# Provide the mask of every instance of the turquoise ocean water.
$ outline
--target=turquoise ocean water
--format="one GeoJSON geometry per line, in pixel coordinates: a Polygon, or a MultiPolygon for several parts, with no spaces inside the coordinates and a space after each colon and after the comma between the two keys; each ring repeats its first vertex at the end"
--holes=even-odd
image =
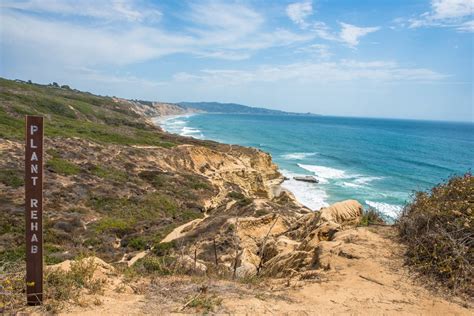
{"type": "Polygon", "coordinates": [[[312,116],[219,114],[199,114],[195,115],[174,117],[163,120],[160,124],[167,131],[196,138],[216,140],[221,142],[256,147],[270,153],[284,175],[290,178],[296,175],[313,175],[321,181],[317,184],[299,182],[292,179],[284,182],[283,186],[293,192],[300,202],[313,209],[346,199],[355,199],[365,205],[374,207],[386,215],[393,218],[397,216],[405,202],[409,200],[414,190],[426,190],[454,174],[461,174],[474,167],[474,124],[442,122],[312,116]]]}

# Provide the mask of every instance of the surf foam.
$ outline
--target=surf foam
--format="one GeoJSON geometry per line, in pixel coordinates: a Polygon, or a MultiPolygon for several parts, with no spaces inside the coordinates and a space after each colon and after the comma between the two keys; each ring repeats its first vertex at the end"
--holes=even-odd
{"type": "Polygon", "coordinates": [[[187,114],[183,115],[179,115],[170,117],[160,118],[155,119],[155,123],[159,124],[165,131],[183,136],[191,137],[195,138],[200,139],[204,138],[202,131],[196,128],[190,127],[187,126],[188,122],[189,121],[185,120],[194,114],[187,114]]]}
{"type": "Polygon", "coordinates": [[[398,217],[401,213],[403,207],[399,205],[395,205],[381,202],[376,202],[368,200],[366,200],[365,203],[370,206],[376,209],[383,214],[388,216],[394,219],[398,217]]]}
{"type": "Polygon", "coordinates": [[[321,188],[314,184],[305,182],[297,181],[292,178],[295,176],[303,176],[305,175],[293,173],[289,171],[285,170],[280,170],[283,175],[290,179],[283,182],[282,187],[290,191],[294,194],[298,201],[309,208],[313,210],[318,210],[321,208],[330,205],[325,201],[328,197],[327,193],[321,188]]]}
{"type": "Polygon", "coordinates": [[[345,178],[349,177],[346,173],[345,171],[333,168],[315,165],[297,164],[300,167],[311,172],[313,172],[320,182],[321,183],[327,183],[329,179],[338,179],[345,178]]]}
{"type": "Polygon", "coordinates": [[[316,153],[312,152],[298,152],[296,153],[290,153],[281,155],[282,158],[288,160],[300,160],[316,155],[316,153]]]}

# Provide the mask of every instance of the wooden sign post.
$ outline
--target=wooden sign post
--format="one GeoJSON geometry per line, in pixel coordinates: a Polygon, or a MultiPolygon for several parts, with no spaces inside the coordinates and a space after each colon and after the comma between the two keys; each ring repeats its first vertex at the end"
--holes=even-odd
{"type": "Polygon", "coordinates": [[[42,223],[43,201],[43,117],[35,116],[26,116],[26,137],[25,160],[25,205],[26,227],[26,287],[27,303],[30,305],[38,305],[42,303],[43,299],[43,232],[42,223]]]}

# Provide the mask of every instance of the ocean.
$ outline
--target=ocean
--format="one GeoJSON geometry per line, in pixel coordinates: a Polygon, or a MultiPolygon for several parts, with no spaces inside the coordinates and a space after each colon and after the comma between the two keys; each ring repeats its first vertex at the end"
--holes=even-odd
{"type": "Polygon", "coordinates": [[[316,210],[335,202],[347,199],[355,199],[367,207],[373,207],[390,219],[395,219],[404,206],[412,197],[414,191],[426,190],[456,174],[463,174],[474,167],[474,124],[445,122],[320,116],[286,115],[208,114],[197,114],[166,118],[160,122],[161,126],[169,132],[202,139],[209,139],[225,143],[256,147],[271,154],[283,174],[290,179],[284,182],[282,186],[293,192],[299,201],[310,208],[316,210]],[[320,181],[316,184],[294,181],[293,176],[312,175],[320,181]]]}

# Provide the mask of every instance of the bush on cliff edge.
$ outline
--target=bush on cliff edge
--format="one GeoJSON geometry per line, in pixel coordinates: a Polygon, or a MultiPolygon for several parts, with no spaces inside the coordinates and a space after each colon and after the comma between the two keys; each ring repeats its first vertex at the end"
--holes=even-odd
{"type": "Polygon", "coordinates": [[[473,273],[474,253],[473,249],[474,243],[474,178],[470,172],[462,176],[456,176],[435,187],[429,192],[417,192],[413,202],[406,206],[398,222],[398,226],[401,238],[407,246],[406,259],[407,263],[423,274],[431,277],[447,287],[454,293],[474,296],[473,273]]]}

